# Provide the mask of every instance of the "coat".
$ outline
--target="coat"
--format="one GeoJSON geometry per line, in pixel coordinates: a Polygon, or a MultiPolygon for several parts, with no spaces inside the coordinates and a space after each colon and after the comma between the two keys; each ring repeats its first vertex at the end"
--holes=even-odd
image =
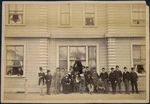
{"type": "Polygon", "coordinates": [[[122,77],[122,72],[119,70],[115,70],[114,72],[116,76],[116,79],[121,79],[122,77]]]}
{"type": "Polygon", "coordinates": [[[129,81],[130,79],[130,74],[127,70],[127,72],[123,72],[123,81],[125,81],[125,79],[129,81]]]}
{"type": "Polygon", "coordinates": [[[130,74],[130,78],[131,82],[139,80],[138,79],[138,77],[136,72],[131,72],[130,74]]]}
{"type": "Polygon", "coordinates": [[[52,79],[52,75],[50,74],[48,74],[45,76],[46,84],[51,84],[52,79]]]}
{"type": "Polygon", "coordinates": [[[102,81],[107,80],[108,80],[108,73],[106,72],[102,73],[104,72],[100,73],[99,79],[100,77],[102,79],[102,81]]]}
{"type": "Polygon", "coordinates": [[[116,76],[115,72],[111,72],[109,75],[109,81],[113,82],[116,81],[116,76]]]}
{"type": "Polygon", "coordinates": [[[38,84],[39,86],[42,82],[43,86],[45,84],[44,81],[45,77],[45,73],[43,71],[42,73],[40,72],[38,73],[39,79],[38,84]]]}

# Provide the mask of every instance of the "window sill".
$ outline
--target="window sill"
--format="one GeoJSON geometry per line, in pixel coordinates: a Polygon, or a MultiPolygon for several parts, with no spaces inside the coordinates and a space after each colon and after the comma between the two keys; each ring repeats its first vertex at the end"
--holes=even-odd
{"type": "Polygon", "coordinates": [[[57,26],[60,28],[72,28],[72,26],[57,26]]]}
{"type": "Polygon", "coordinates": [[[25,26],[25,24],[6,24],[6,26],[25,26]]]}
{"type": "Polygon", "coordinates": [[[5,77],[10,78],[25,78],[25,75],[20,76],[16,75],[5,75],[5,77]]]}
{"type": "Polygon", "coordinates": [[[134,27],[144,27],[146,25],[144,24],[132,24],[129,26],[134,27]]]}
{"type": "Polygon", "coordinates": [[[146,77],[146,73],[142,74],[138,73],[138,75],[137,73],[138,77],[146,77]]]}
{"type": "Polygon", "coordinates": [[[97,28],[97,26],[83,26],[83,28],[97,28]]]}

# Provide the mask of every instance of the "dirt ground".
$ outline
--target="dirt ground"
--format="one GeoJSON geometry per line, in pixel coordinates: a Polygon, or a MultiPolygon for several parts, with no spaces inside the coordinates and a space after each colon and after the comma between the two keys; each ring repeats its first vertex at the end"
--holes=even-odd
{"type": "Polygon", "coordinates": [[[87,93],[80,94],[80,93],[63,94],[54,94],[41,96],[39,93],[31,93],[27,94],[21,93],[5,93],[4,95],[4,99],[3,97],[4,101],[2,102],[39,102],[37,103],[42,102],[46,103],[55,102],[71,102],[78,103],[83,102],[87,103],[88,102],[92,103],[97,102],[146,102],[146,92],[141,92],[138,94],[123,94],[125,93],[119,94],[120,93],[114,94],[116,95],[110,93],[108,94],[101,94],[93,93],[92,95],[87,93]]]}

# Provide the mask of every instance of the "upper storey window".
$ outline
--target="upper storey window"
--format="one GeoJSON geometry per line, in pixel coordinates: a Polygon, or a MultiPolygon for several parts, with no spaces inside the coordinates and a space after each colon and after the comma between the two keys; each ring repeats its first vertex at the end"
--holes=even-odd
{"type": "Polygon", "coordinates": [[[24,4],[9,4],[7,5],[8,9],[7,7],[8,13],[8,24],[13,25],[17,25],[24,24],[24,4]]]}
{"type": "Polygon", "coordinates": [[[85,4],[85,21],[84,19],[85,23],[84,22],[85,26],[89,27],[94,26],[95,26],[95,21],[96,23],[95,19],[96,21],[95,16],[95,5],[93,4],[85,4]]]}
{"type": "Polygon", "coordinates": [[[132,4],[131,7],[131,24],[136,26],[140,26],[145,25],[146,15],[146,6],[143,4],[132,4]]]}
{"type": "Polygon", "coordinates": [[[70,4],[60,4],[60,26],[70,26],[71,24],[70,10],[70,4]]]}

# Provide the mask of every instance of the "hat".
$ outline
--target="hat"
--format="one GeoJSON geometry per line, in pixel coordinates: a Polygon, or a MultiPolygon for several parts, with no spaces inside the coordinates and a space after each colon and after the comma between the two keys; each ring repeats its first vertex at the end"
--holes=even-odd
{"type": "Polygon", "coordinates": [[[102,70],[105,70],[105,68],[102,68],[102,70]]]}
{"type": "Polygon", "coordinates": [[[42,67],[39,67],[40,71],[43,70],[42,67]]]}
{"type": "Polygon", "coordinates": [[[113,66],[111,69],[112,70],[114,70],[113,66]]]}
{"type": "Polygon", "coordinates": [[[51,70],[47,70],[47,73],[51,72],[49,71],[51,70]]]}
{"type": "Polygon", "coordinates": [[[127,67],[124,67],[124,69],[127,69],[127,67]]]}
{"type": "Polygon", "coordinates": [[[134,67],[132,67],[131,70],[134,70],[134,67]]]}
{"type": "Polygon", "coordinates": [[[116,64],[116,68],[119,68],[118,64],[117,66],[116,64]]]}
{"type": "Polygon", "coordinates": [[[86,68],[89,68],[87,65],[86,68]]]}

